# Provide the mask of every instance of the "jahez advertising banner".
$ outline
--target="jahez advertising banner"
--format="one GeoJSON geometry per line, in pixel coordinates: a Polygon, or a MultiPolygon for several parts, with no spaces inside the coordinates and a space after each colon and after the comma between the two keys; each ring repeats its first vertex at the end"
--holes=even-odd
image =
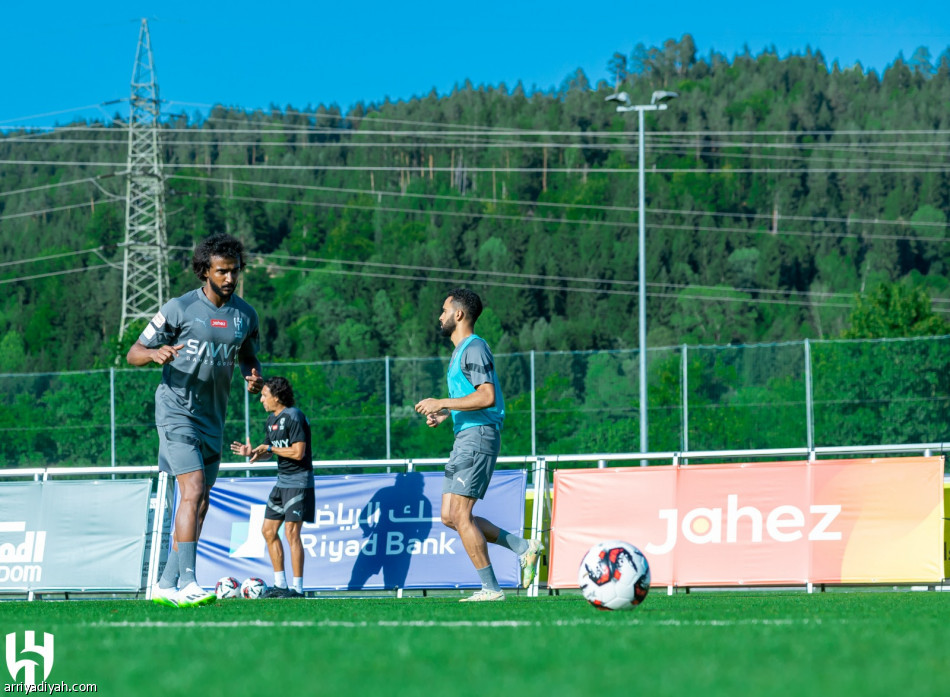
{"type": "Polygon", "coordinates": [[[578,567],[586,551],[597,541],[620,538],[639,547],[649,560],[653,584],[668,586],[934,582],[942,580],[943,457],[910,457],[901,458],[680,466],[661,466],[584,470],[562,470],[555,473],[550,586],[576,588],[578,567]]]}
{"type": "Polygon", "coordinates": [[[151,480],[122,480],[118,481],[16,482],[0,484],[0,591],[80,591],[85,590],[138,591],[141,585],[151,480]]]}
{"type": "MultiPolygon", "coordinates": [[[[316,522],[302,525],[301,537],[304,549],[304,588],[311,590],[422,588],[467,588],[481,585],[457,533],[440,523],[443,472],[410,473],[315,477],[316,522]]],[[[211,491],[211,500],[198,548],[197,581],[209,589],[221,577],[232,576],[240,580],[257,576],[269,584],[273,582],[273,569],[262,533],[265,505],[276,478],[253,478],[245,479],[219,479],[211,491]]],[[[484,500],[475,503],[474,513],[509,531],[521,532],[524,519],[526,472],[522,470],[496,471],[484,500]]],[[[490,552],[496,576],[503,587],[516,587],[520,581],[520,568],[517,557],[509,550],[491,544],[490,552]]],[[[284,566],[289,580],[292,570],[288,544],[284,543],[284,566]]]]}

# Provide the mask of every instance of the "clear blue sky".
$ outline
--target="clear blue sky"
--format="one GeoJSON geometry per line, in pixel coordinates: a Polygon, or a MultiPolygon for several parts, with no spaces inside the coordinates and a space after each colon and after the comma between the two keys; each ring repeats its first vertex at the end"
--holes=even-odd
{"type": "Polygon", "coordinates": [[[908,59],[918,45],[928,46],[934,59],[950,46],[950,3],[914,3],[874,0],[802,0],[797,3],[684,1],[677,3],[647,3],[628,1],[488,0],[466,3],[424,0],[344,2],[205,2],[196,1],[67,3],[56,0],[38,5],[22,2],[5,7],[0,25],[0,128],[17,124],[46,126],[75,117],[97,118],[128,107],[75,109],[128,96],[140,17],[149,18],[161,98],[172,101],[169,110],[197,110],[181,103],[214,104],[255,108],[337,104],[346,109],[358,101],[400,100],[426,94],[434,87],[442,95],[467,78],[477,85],[523,82],[527,89],[557,86],[578,67],[594,82],[607,78],[606,63],[616,50],[629,54],[640,41],[649,47],[691,33],[701,56],[714,49],[731,57],[748,45],[754,54],[773,44],[782,56],[802,52],[809,46],[846,66],[858,61],[881,72],[902,51],[908,59]],[[35,118],[26,117],[63,110],[67,113],[35,118]]]}

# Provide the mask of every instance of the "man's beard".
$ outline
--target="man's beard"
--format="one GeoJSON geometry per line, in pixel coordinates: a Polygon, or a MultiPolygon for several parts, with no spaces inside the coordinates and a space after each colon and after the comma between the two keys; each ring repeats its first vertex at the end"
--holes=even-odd
{"type": "Polygon", "coordinates": [[[220,297],[227,298],[234,294],[235,289],[235,285],[231,285],[229,289],[226,289],[222,287],[217,285],[209,278],[208,281],[210,289],[216,294],[220,297]]]}
{"type": "Polygon", "coordinates": [[[454,322],[449,321],[444,324],[441,322],[438,323],[438,329],[441,336],[447,338],[451,336],[454,331],[456,326],[454,322]]]}

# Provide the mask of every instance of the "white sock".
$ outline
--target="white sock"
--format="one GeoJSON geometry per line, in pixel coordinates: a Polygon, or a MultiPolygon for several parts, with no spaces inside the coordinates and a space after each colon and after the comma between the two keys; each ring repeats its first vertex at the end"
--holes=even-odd
{"type": "Polygon", "coordinates": [[[282,571],[275,571],[274,575],[275,581],[275,587],[281,588],[285,588],[287,585],[285,571],[281,570],[282,571]]]}
{"type": "Polygon", "coordinates": [[[303,594],[303,578],[294,576],[293,579],[293,589],[299,593],[303,594]]]}

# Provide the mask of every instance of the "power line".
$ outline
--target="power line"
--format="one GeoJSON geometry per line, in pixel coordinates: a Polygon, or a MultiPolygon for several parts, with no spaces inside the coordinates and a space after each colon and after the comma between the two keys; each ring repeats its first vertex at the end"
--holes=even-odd
{"type": "MultiPolygon", "coordinates": [[[[314,263],[337,264],[353,266],[374,267],[429,272],[444,272],[470,275],[566,282],[574,282],[626,286],[636,286],[639,282],[618,279],[561,276],[542,274],[530,274],[515,272],[490,271],[479,269],[465,269],[364,261],[360,261],[270,253],[258,255],[258,259],[281,259],[289,261],[302,261],[314,263]]],[[[721,286],[709,286],[694,284],[684,284],[648,282],[647,287],[690,290],[702,290],[773,294],[780,294],[802,296],[813,298],[854,298],[852,293],[815,292],[809,291],[760,289],[756,288],[725,288],[721,286]]]]}
{"type": "Polygon", "coordinates": [[[98,203],[103,204],[112,203],[123,200],[120,198],[108,199],[61,206],[26,212],[4,215],[0,215],[0,221],[4,220],[29,217],[79,208],[92,207],[98,203]]]}
{"type": "Polygon", "coordinates": [[[114,265],[106,263],[98,265],[83,267],[75,269],[58,271],[19,277],[10,279],[6,279],[0,280],[0,284],[6,284],[51,277],[63,275],[79,273],[99,269],[108,268],[115,269],[114,265]]]}
{"type": "MultiPolygon", "coordinates": [[[[8,124],[12,122],[65,114],[94,109],[100,109],[101,103],[96,104],[49,112],[14,118],[0,121],[0,124],[8,124]]],[[[14,128],[17,126],[4,126],[3,129],[14,128]]],[[[32,128],[32,126],[21,126],[24,128],[32,128]]]]}
{"type": "Polygon", "coordinates": [[[75,256],[92,253],[96,253],[104,249],[103,246],[70,252],[66,252],[12,261],[0,262],[0,267],[19,265],[43,261],[47,261],[53,259],[75,256]]]}
{"type": "MultiPolygon", "coordinates": [[[[236,184],[311,191],[348,193],[362,195],[412,198],[483,203],[494,205],[517,205],[612,212],[636,213],[639,208],[632,206],[623,206],[523,200],[440,194],[426,194],[408,191],[404,193],[400,192],[290,183],[263,182],[258,180],[234,180],[210,177],[198,177],[186,175],[174,175],[175,179],[212,182],[232,185],[236,184]]],[[[811,222],[830,222],[847,224],[884,225],[947,228],[946,223],[928,222],[915,223],[905,220],[886,220],[859,218],[843,218],[788,215],[780,215],[778,219],[811,222]]],[[[773,214],[735,213],[678,209],[664,209],[650,207],[647,212],[693,216],[727,217],[749,219],[773,220],[773,214]]]]}
{"type": "MultiPolygon", "coordinates": [[[[561,225],[586,225],[592,227],[629,228],[634,225],[634,221],[614,221],[560,218],[520,215],[510,215],[471,211],[440,211],[429,209],[416,209],[343,203],[312,201],[293,201],[285,199],[230,195],[229,200],[264,203],[278,203],[293,206],[306,206],[355,210],[378,211],[419,215],[474,218],[504,220],[522,222],[553,223],[561,225]]],[[[767,229],[733,228],[686,225],[678,225],[661,222],[650,223],[651,229],[661,229],[700,232],[783,235],[833,239],[844,238],[860,239],[911,240],[918,242],[931,242],[939,244],[950,242],[948,238],[916,237],[870,233],[826,232],[784,230],[774,231],[767,229]]]]}
{"type": "MultiPolygon", "coordinates": [[[[926,167],[883,167],[791,168],[662,168],[656,167],[646,170],[646,174],[682,174],[686,173],[710,175],[764,174],[776,175],[783,174],[798,176],[805,174],[917,174],[950,172],[950,162],[946,166],[926,167]]],[[[326,171],[381,172],[407,172],[421,175],[433,172],[456,172],[460,167],[415,165],[323,165],[317,164],[301,165],[173,163],[166,163],[164,169],[192,169],[196,167],[211,170],[303,171],[314,172],[326,171]]],[[[517,167],[505,166],[475,167],[466,165],[462,168],[467,173],[537,173],[582,175],[611,174],[636,175],[639,171],[634,168],[533,167],[517,167]]],[[[124,167],[125,163],[113,162],[22,160],[0,160],[0,165],[103,167],[124,167]]]]}
{"type": "MultiPolygon", "coordinates": [[[[360,271],[349,271],[338,269],[317,269],[278,265],[268,265],[272,269],[320,273],[335,275],[355,276],[396,280],[456,283],[458,278],[418,276],[360,271]]],[[[636,291],[550,286],[535,284],[504,282],[492,280],[475,280],[466,281],[474,285],[557,292],[577,292],[589,294],[632,296],[638,295],[636,291]]],[[[683,300],[736,302],[752,304],[771,304],[811,306],[815,303],[791,300],[742,298],[718,295],[685,296],[681,294],[656,292],[649,295],[653,297],[665,297],[683,300]]],[[[822,307],[830,307],[851,308],[852,304],[832,303],[822,303],[822,307]]]]}
{"type": "Polygon", "coordinates": [[[82,179],[72,180],[64,182],[60,182],[16,190],[4,191],[0,191],[0,196],[7,196],[32,192],[86,183],[96,183],[96,180],[102,177],[88,177],[82,179]]]}
{"type": "MultiPolygon", "coordinates": [[[[457,217],[468,217],[526,222],[546,223],[621,228],[632,226],[632,221],[611,221],[591,219],[578,219],[525,215],[511,215],[472,211],[456,211],[360,205],[362,204],[312,201],[295,201],[284,199],[230,195],[230,200],[265,203],[279,203],[292,206],[306,206],[403,213],[418,215],[457,217]]],[[[784,229],[780,230],[688,225],[679,225],[663,222],[650,222],[650,228],[698,232],[760,234],[822,238],[876,239],[940,244],[950,242],[948,238],[901,235],[892,235],[868,232],[855,233],[849,232],[801,231],[784,229]]],[[[0,221],[40,215],[119,201],[121,196],[110,199],[86,202],[0,216],[0,221]]],[[[664,208],[664,212],[701,216],[718,214],[703,212],[669,211],[664,208]]],[[[856,224],[853,220],[837,219],[837,222],[856,224]]],[[[946,228],[938,223],[925,225],[946,228]]],[[[832,222],[836,219],[817,219],[832,222]]],[[[570,208],[569,204],[557,204],[570,208]]],[[[887,224],[877,220],[877,224],[887,224]]],[[[306,188],[298,185],[293,188],[306,188]]],[[[377,192],[363,191],[368,194],[377,192]]]]}

